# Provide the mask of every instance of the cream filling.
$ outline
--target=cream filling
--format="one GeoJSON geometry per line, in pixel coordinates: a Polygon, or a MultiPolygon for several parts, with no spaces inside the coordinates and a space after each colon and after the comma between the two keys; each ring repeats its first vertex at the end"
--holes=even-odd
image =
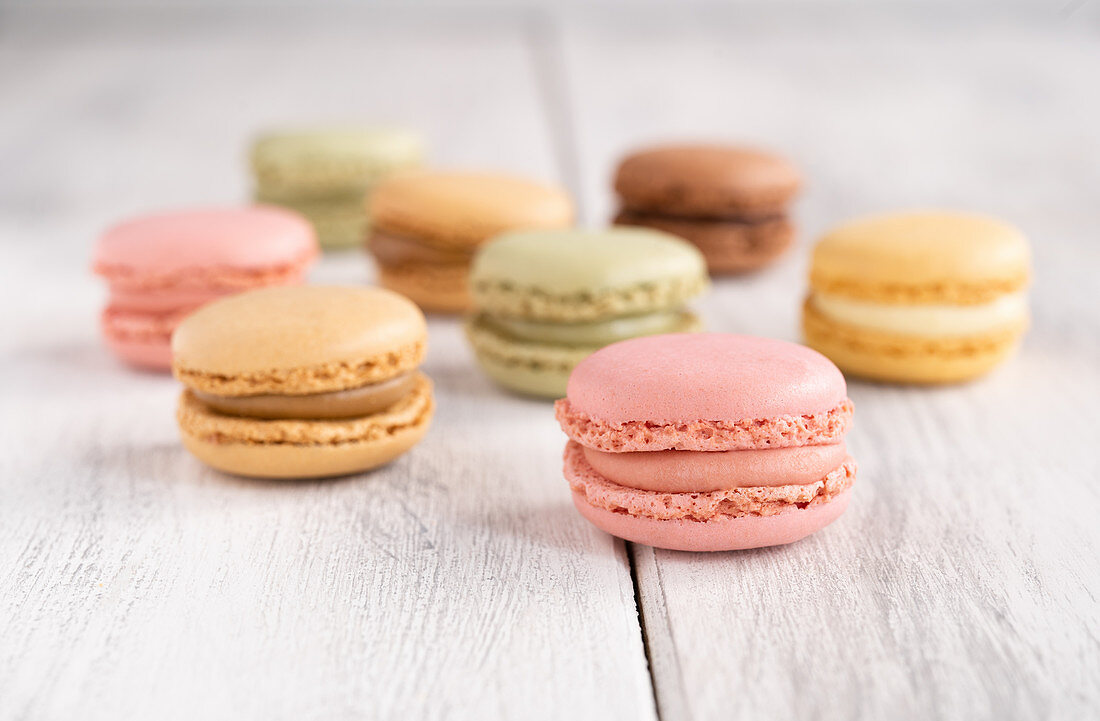
{"type": "Polygon", "coordinates": [[[600,346],[641,336],[675,332],[691,324],[695,317],[687,311],[667,311],[641,315],[620,317],[600,321],[569,323],[549,322],[482,316],[485,323],[518,340],[559,345],[580,346],[600,346]]]}
{"type": "Polygon", "coordinates": [[[305,395],[282,395],[270,394],[234,397],[216,395],[192,389],[192,394],[205,405],[217,412],[229,415],[268,419],[294,419],[315,420],[348,418],[372,415],[388,409],[412,391],[417,381],[417,373],[408,373],[381,382],[347,390],[305,395]]]}
{"type": "Polygon", "coordinates": [[[821,314],[832,320],[865,329],[888,333],[936,337],[948,337],[965,336],[989,332],[1021,323],[1027,319],[1027,294],[1022,291],[1001,297],[989,303],[974,305],[896,305],[861,301],[829,294],[813,293],[811,303],[821,314]]]}

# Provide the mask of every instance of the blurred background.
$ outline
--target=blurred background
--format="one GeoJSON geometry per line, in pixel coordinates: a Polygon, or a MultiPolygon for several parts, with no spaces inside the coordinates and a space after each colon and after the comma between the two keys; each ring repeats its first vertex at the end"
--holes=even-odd
{"type": "MultiPolygon", "coordinates": [[[[801,223],[801,248],[830,225],[855,214],[898,208],[940,206],[991,213],[1023,227],[1037,245],[1038,282],[1052,275],[1089,285],[1079,270],[1097,262],[1095,189],[1100,187],[1100,100],[1095,88],[1100,59],[1100,5],[1092,0],[1040,2],[583,2],[473,3],[195,2],[54,2],[6,0],[0,6],[0,238],[30,263],[64,262],[83,269],[95,235],[118,218],[164,207],[245,201],[251,194],[245,159],[249,140],[260,130],[289,125],[353,122],[407,125],[424,133],[433,165],[509,170],[563,183],[576,195],[582,224],[603,224],[614,211],[609,179],[616,159],[628,148],[654,140],[709,139],[760,144],[788,156],[806,173],[806,189],[795,212],[801,223]],[[56,257],[62,245],[76,252],[56,257]]],[[[745,284],[749,291],[775,273],[801,284],[805,252],[794,252],[778,267],[745,284]]],[[[1067,293],[1048,321],[1059,326],[1084,297],[1067,293]]],[[[363,280],[372,272],[359,257],[341,262],[345,279],[363,280]]],[[[793,292],[778,311],[793,331],[798,299],[793,292]]]]}
{"type": "MultiPolygon", "coordinates": [[[[133,213],[173,206],[248,200],[247,143],[258,130],[288,125],[358,122],[409,125],[426,135],[433,164],[509,170],[564,183],[577,196],[582,223],[600,224],[613,213],[609,176],[623,150],[651,140],[711,139],[762,144],[788,156],[807,173],[807,185],[797,212],[805,239],[854,214],[915,206],[943,206],[992,213],[1024,227],[1039,245],[1039,277],[1048,263],[1081,268],[1062,253],[1084,253],[1096,261],[1094,203],[1081,203],[1084,188],[1100,188],[1100,101],[1095,90],[1099,59],[1100,6],[1092,0],[1040,2],[573,2],[146,2],[54,2],[5,0],[0,6],[0,238],[32,254],[46,252],[36,237],[86,250],[104,225],[133,213]]],[[[801,274],[799,252],[782,265],[801,274]]]]}

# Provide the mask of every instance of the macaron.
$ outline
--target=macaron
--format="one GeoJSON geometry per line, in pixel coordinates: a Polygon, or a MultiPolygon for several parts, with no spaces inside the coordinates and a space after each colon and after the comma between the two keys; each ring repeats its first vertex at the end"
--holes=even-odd
{"type": "Polygon", "coordinates": [[[737,273],[754,270],[769,264],[789,247],[794,236],[794,227],[788,216],[788,207],[801,185],[800,174],[788,161],[776,155],[753,148],[719,145],[672,145],[640,150],[623,159],[615,172],[614,185],[621,207],[615,219],[615,224],[649,227],[675,234],[696,244],[705,256],[713,274],[737,273]]]}
{"type": "Polygon", "coordinates": [[[1027,286],[1030,278],[1030,255],[1027,240],[1019,230],[994,218],[957,212],[919,211],[874,216],[848,222],[825,235],[813,250],[810,274],[810,291],[803,307],[803,329],[806,342],[833,360],[846,373],[880,381],[926,384],[962,382],[985,374],[1014,352],[1028,324],[1027,286]]]}
{"type": "Polygon", "coordinates": [[[491,238],[508,230],[562,228],[571,225],[573,218],[573,205],[567,194],[558,188],[507,175],[434,171],[395,177],[379,186],[370,199],[370,213],[373,219],[373,231],[367,244],[378,266],[381,285],[410,297],[425,310],[440,312],[461,312],[469,309],[468,275],[474,251],[491,238]]]}
{"type": "Polygon", "coordinates": [[[424,143],[416,133],[397,128],[345,127],[339,128],[294,129],[263,134],[254,141],[250,156],[255,185],[255,197],[260,202],[282,205],[301,213],[313,223],[322,247],[334,249],[358,247],[365,239],[369,222],[364,200],[374,186],[388,175],[420,166],[424,155],[424,143]]]}
{"type": "Polygon", "coordinates": [[[423,315],[411,301],[384,289],[359,287],[309,286],[253,291],[215,302],[185,319],[173,337],[173,372],[186,387],[180,398],[177,417],[184,446],[206,464],[229,473],[250,477],[291,478],[323,477],[356,473],[388,463],[413,447],[427,431],[434,409],[431,381],[417,369],[425,355],[426,329],[423,315]]]}
{"type": "Polygon", "coordinates": [[[819,530],[837,519],[848,505],[857,468],[844,443],[854,415],[842,374],[828,359],[809,348],[777,340],[745,336],[707,333],[650,336],[617,343],[595,352],[577,365],[569,379],[567,397],[556,402],[556,417],[569,439],[564,454],[564,470],[577,510],[593,524],[616,537],[660,548],[689,551],[725,551],[788,544],[819,530]]]}
{"type": "Polygon", "coordinates": [[[102,333],[109,348],[124,361],[140,368],[167,370],[171,367],[170,336],[183,317],[209,301],[246,290],[275,285],[301,284],[318,251],[313,229],[300,215],[280,208],[257,206],[253,207],[200,209],[163,212],[130,219],[107,230],[98,240],[93,259],[93,270],[108,281],[110,293],[108,304],[101,316],[102,333]]]}
{"type": "Polygon", "coordinates": [[[614,228],[602,230],[552,230],[520,231],[504,234],[483,247],[474,258],[470,281],[474,311],[465,328],[481,368],[501,386],[520,393],[551,398],[563,397],[570,372],[578,362],[603,346],[638,336],[701,330],[700,319],[685,306],[708,286],[706,263],[696,247],[672,235],[641,228],[614,228]]]}

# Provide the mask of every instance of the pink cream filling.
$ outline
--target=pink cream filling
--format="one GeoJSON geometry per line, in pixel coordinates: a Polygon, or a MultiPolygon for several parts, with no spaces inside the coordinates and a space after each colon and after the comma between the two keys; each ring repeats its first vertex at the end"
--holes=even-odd
{"type": "Polygon", "coordinates": [[[302,262],[254,269],[223,267],[195,268],[160,274],[154,273],[140,273],[119,265],[97,265],[95,271],[106,277],[113,294],[169,293],[182,290],[192,292],[217,292],[222,295],[243,290],[274,285],[291,285],[303,282],[309,262],[307,257],[302,262]]]}
{"type": "Polygon", "coordinates": [[[706,492],[680,493],[665,493],[641,490],[616,484],[596,472],[585,458],[580,445],[569,441],[564,452],[564,474],[574,492],[580,494],[589,505],[616,513],[659,520],[683,520],[700,521],[749,515],[770,516],[796,509],[805,509],[830,501],[851,487],[856,474],[856,463],[848,456],[843,463],[812,483],[738,488],[706,492]]]}
{"type": "Polygon", "coordinates": [[[175,312],[184,309],[194,309],[225,296],[228,292],[223,289],[166,289],[158,291],[140,290],[140,291],[112,288],[109,297],[109,306],[114,310],[154,314],[175,312]]]}
{"type": "Polygon", "coordinates": [[[708,452],[698,451],[664,451],[613,453],[582,447],[585,459],[592,468],[605,478],[620,485],[648,491],[671,493],[709,492],[744,487],[767,487],[808,484],[820,480],[843,463],[847,457],[846,445],[842,441],[835,444],[752,450],[708,452]]]}

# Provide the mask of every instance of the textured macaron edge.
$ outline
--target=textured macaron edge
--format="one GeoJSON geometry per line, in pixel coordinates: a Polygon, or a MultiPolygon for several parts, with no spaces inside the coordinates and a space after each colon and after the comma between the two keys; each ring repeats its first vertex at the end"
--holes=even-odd
{"type": "Polygon", "coordinates": [[[589,505],[615,512],[661,520],[685,520],[705,522],[717,518],[751,515],[769,516],[828,502],[853,485],[857,470],[856,462],[850,457],[819,480],[808,484],[747,487],[705,492],[671,493],[635,489],[612,482],[593,469],[584,456],[580,444],[570,440],[563,453],[564,473],[572,491],[582,494],[589,505]]]}
{"type": "Polygon", "coordinates": [[[266,420],[225,415],[212,411],[187,390],[181,394],[177,411],[177,422],[183,432],[209,443],[323,445],[369,442],[385,438],[405,429],[420,425],[433,413],[432,384],[428,377],[418,373],[417,384],[411,392],[387,410],[377,414],[344,420],[266,420]]]}
{"type": "Polygon", "coordinates": [[[378,264],[378,281],[381,286],[405,296],[426,311],[444,313],[460,313],[466,311],[471,304],[467,281],[468,269],[466,265],[407,264],[396,266],[378,264]]]}
{"type": "MultiPolygon", "coordinates": [[[[576,364],[603,346],[599,345],[580,345],[574,346],[513,339],[493,329],[481,321],[481,316],[474,316],[467,319],[464,325],[467,338],[479,359],[487,358],[501,365],[525,368],[532,371],[541,370],[570,371],[576,364]]],[[[702,321],[693,314],[685,314],[682,325],[675,332],[688,333],[702,330],[702,321]]]]}
{"type": "Polygon", "coordinates": [[[690,176],[671,173],[661,165],[667,162],[656,156],[683,150],[722,151],[728,148],[695,148],[691,146],[669,146],[637,152],[624,158],[616,169],[613,186],[623,206],[633,210],[696,218],[710,217],[741,218],[759,217],[783,211],[801,189],[802,179],[797,169],[785,158],[765,151],[746,147],[736,149],[748,154],[764,157],[777,168],[781,166],[788,175],[786,182],[775,182],[768,185],[759,183],[752,187],[703,181],[694,182],[690,176]]]}
{"type": "Polygon", "coordinates": [[[268,286],[291,285],[300,281],[304,271],[318,254],[315,247],[289,261],[262,267],[244,268],[225,266],[197,266],[165,272],[155,272],[137,269],[122,263],[97,262],[92,266],[95,273],[105,278],[111,286],[131,290],[161,290],[169,288],[190,289],[213,289],[231,292],[268,286]]]}
{"type": "Polygon", "coordinates": [[[501,317],[558,322],[584,322],[659,311],[679,307],[701,294],[709,287],[709,281],[705,275],[694,277],[675,278],[662,281],[639,284],[623,288],[596,289],[582,293],[562,295],[549,293],[537,287],[516,285],[502,280],[480,279],[470,284],[475,307],[488,314],[501,317]]]}
{"type": "Polygon", "coordinates": [[[142,341],[155,341],[168,345],[173,331],[179,323],[194,308],[187,308],[159,313],[126,310],[109,306],[101,312],[101,326],[105,335],[119,340],[142,341]]]}
{"type": "Polygon", "coordinates": [[[489,359],[500,365],[522,368],[532,371],[548,370],[568,372],[579,362],[599,348],[599,346],[569,346],[513,340],[493,330],[480,321],[479,316],[466,319],[464,325],[465,333],[478,359],[489,359]]]}
{"type": "Polygon", "coordinates": [[[270,393],[292,395],[319,393],[348,389],[388,379],[413,370],[422,363],[427,347],[423,340],[381,354],[353,361],[340,361],[317,365],[283,369],[279,368],[230,375],[209,373],[196,368],[183,367],[178,361],[173,361],[173,375],[188,388],[218,395],[231,396],[257,395],[270,393]]]}
{"type": "Polygon", "coordinates": [[[614,224],[629,227],[644,227],[669,233],[689,241],[702,252],[711,273],[736,273],[754,270],[768,264],[779,257],[792,245],[796,231],[794,223],[784,215],[766,218],[756,221],[733,221],[717,219],[694,219],[639,212],[624,208],[615,216],[614,224]]]}
{"type": "Polygon", "coordinates": [[[987,373],[1006,359],[1017,347],[1024,330],[1024,323],[1016,328],[1003,328],[994,333],[958,338],[928,338],[894,335],[862,329],[830,320],[811,308],[804,310],[802,324],[803,336],[807,345],[827,356],[845,373],[876,381],[915,384],[944,384],[968,381],[987,373]]]}
{"type": "Polygon", "coordinates": [[[709,521],[674,520],[660,520],[611,511],[591,505],[578,492],[571,493],[576,508],[583,517],[598,528],[629,541],[664,549],[694,552],[734,551],[782,545],[793,543],[821,530],[839,518],[848,506],[852,493],[850,489],[841,493],[829,502],[768,516],[745,516],[716,518],[709,521]]]}
{"type": "Polygon", "coordinates": [[[437,217],[424,210],[425,199],[418,198],[411,202],[401,197],[402,191],[397,184],[381,183],[367,201],[368,212],[375,227],[378,231],[446,249],[475,249],[492,237],[509,230],[518,229],[551,229],[568,227],[573,221],[575,214],[574,202],[563,188],[516,177],[474,173],[466,173],[461,177],[478,182],[490,181],[521,185],[533,193],[523,208],[513,207],[498,213],[478,212],[475,207],[466,212],[453,212],[437,217]]]}
{"type": "Polygon", "coordinates": [[[826,273],[817,268],[810,268],[810,287],[812,291],[854,299],[895,304],[940,304],[973,305],[989,303],[1003,296],[1021,291],[1029,285],[1030,273],[1025,269],[997,278],[969,281],[958,279],[948,279],[926,283],[905,283],[876,281],[872,278],[826,273]]]}
{"type": "Polygon", "coordinates": [[[394,141],[385,146],[357,147],[354,142],[343,144],[337,149],[307,147],[312,135],[325,135],[324,131],[312,132],[266,133],[255,138],[249,152],[249,164],[259,192],[268,198],[287,198],[364,190],[394,172],[418,167],[424,160],[424,141],[415,133],[399,130],[375,129],[391,136],[394,141]]]}
{"type": "Polygon", "coordinates": [[[555,402],[555,416],[566,435],[581,444],[597,450],[618,452],[673,450],[720,451],[771,448],[834,443],[842,439],[851,426],[854,406],[848,398],[826,412],[796,416],[780,416],[764,419],[747,419],[724,421],[702,420],[662,424],[642,420],[623,423],[610,423],[574,410],[568,398],[555,402]]]}
{"type": "Polygon", "coordinates": [[[945,358],[970,357],[997,351],[1007,343],[1012,343],[1022,335],[1028,324],[1026,320],[985,333],[950,337],[922,336],[895,334],[862,328],[829,318],[816,309],[808,297],[803,306],[803,331],[808,338],[828,338],[830,342],[840,344],[854,351],[872,354],[877,356],[945,358]]]}

